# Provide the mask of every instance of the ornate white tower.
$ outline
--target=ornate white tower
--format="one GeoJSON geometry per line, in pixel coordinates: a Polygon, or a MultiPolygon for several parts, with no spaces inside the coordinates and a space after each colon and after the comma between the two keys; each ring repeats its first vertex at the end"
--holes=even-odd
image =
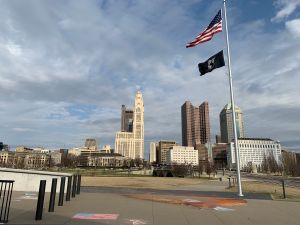
{"type": "Polygon", "coordinates": [[[134,107],[134,113],[133,124],[134,144],[135,148],[134,150],[135,158],[139,158],[144,159],[144,106],[143,99],[141,91],[138,91],[136,94],[135,98],[134,107]]]}

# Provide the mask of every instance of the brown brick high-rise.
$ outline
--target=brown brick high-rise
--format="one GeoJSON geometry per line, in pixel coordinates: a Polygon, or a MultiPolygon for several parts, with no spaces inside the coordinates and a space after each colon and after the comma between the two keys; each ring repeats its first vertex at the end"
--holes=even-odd
{"type": "Polygon", "coordinates": [[[197,144],[204,144],[208,142],[210,142],[210,132],[209,111],[208,102],[204,102],[198,107],[194,107],[191,103],[190,101],[186,101],[182,106],[181,109],[182,131],[182,145],[185,146],[194,146],[197,144]]]}

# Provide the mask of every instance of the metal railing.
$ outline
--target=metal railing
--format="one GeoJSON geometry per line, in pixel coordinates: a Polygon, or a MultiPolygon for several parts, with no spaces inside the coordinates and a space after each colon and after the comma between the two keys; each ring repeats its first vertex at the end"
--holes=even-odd
{"type": "MultiPolygon", "coordinates": [[[[81,180],[81,175],[74,175],[68,177],[68,180],[66,194],[66,201],[70,201],[71,197],[75,199],[75,196],[80,194],[81,180]]],[[[46,180],[40,180],[40,182],[38,198],[36,210],[36,215],[35,220],[42,220],[44,206],[44,202],[46,185],[46,180]]],[[[57,178],[52,178],[51,189],[49,203],[49,207],[48,212],[54,212],[55,208],[56,191],[57,185],[57,178]]],[[[58,206],[63,206],[65,187],[65,185],[66,177],[61,177],[61,180],[59,193],[58,206]]]]}
{"type": "MultiPolygon", "coordinates": [[[[251,180],[251,182],[262,184],[268,184],[277,185],[282,187],[282,192],[283,198],[286,198],[286,187],[294,188],[299,189],[300,187],[300,180],[298,180],[279,178],[279,177],[275,179],[272,177],[270,178],[266,177],[262,178],[264,179],[259,179],[251,180]]],[[[228,188],[234,187],[236,184],[236,177],[234,176],[230,176],[226,179],[228,179],[228,188]]]]}
{"type": "Polygon", "coordinates": [[[14,181],[12,180],[0,180],[1,187],[0,190],[0,222],[7,223],[8,221],[11,200],[13,187],[14,181]]]}

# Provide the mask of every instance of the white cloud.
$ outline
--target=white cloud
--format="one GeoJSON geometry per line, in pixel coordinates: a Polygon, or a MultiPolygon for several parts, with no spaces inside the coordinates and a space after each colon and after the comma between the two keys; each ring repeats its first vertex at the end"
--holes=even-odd
{"type": "MultiPolygon", "coordinates": [[[[198,20],[199,12],[191,10],[195,3],[191,1],[140,1],[128,2],[123,0],[113,1],[27,1],[1,1],[0,14],[0,103],[3,106],[0,111],[0,118],[4,118],[0,135],[6,143],[33,145],[49,147],[66,145],[71,146],[81,145],[86,137],[98,137],[102,144],[113,144],[115,133],[120,127],[120,108],[123,103],[132,108],[136,89],[142,89],[145,103],[145,136],[146,140],[175,139],[181,143],[181,127],[180,106],[187,100],[191,100],[194,105],[199,105],[205,100],[209,101],[212,130],[212,137],[219,132],[219,112],[229,100],[228,80],[225,66],[201,78],[196,65],[221,49],[224,44],[223,34],[217,34],[211,41],[191,49],[186,49],[185,45],[199,30],[199,26],[207,26],[207,20],[198,20]],[[92,105],[96,107],[86,117],[73,115],[68,109],[77,105],[92,105]],[[25,129],[37,131],[34,136],[25,129]],[[194,12],[198,17],[191,16],[194,12]]],[[[265,32],[266,21],[259,19],[230,27],[230,35],[234,83],[236,102],[244,110],[246,129],[248,136],[259,136],[290,140],[296,139],[291,130],[299,131],[299,125],[289,117],[283,118],[293,106],[293,112],[297,112],[300,107],[298,99],[300,93],[295,84],[299,84],[299,65],[293,62],[300,60],[300,48],[297,40],[288,33],[280,29],[271,33],[265,32]],[[269,112],[274,113],[276,108],[276,117],[263,117],[269,112]],[[269,128],[262,131],[261,127],[269,128]],[[279,130],[280,124],[285,124],[279,130]]],[[[202,17],[211,18],[210,12],[203,11],[202,17]]],[[[286,23],[287,30],[292,20],[286,23]]],[[[197,0],[197,6],[202,4],[197,0]]]]}
{"type": "Polygon", "coordinates": [[[285,24],[285,25],[287,29],[294,37],[299,38],[300,36],[300,19],[295,19],[293,20],[287,21],[285,24]]]}
{"type": "Polygon", "coordinates": [[[278,0],[274,2],[276,3],[275,4],[279,10],[276,14],[275,17],[272,18],[272,21],[279,21],[286,18],[294,12],[300,5],[300,0],[278,0]]]}

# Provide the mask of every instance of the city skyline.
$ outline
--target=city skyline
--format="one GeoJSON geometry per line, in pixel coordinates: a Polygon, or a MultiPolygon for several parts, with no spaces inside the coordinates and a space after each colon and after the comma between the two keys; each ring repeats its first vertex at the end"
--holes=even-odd
{"type": "MultiPolygon", "coordinates": [[[[141,1],[135,3],[124,1],[111,2],[105,1],[73,1],[69,2],[51,1],[28,1],[24,2],[10,0],[0,2],[0,48],[0,89],[1,117],[0,141],[11,146],[21,145],[51,148],[82,146],[86,138],[96,138],[98,145],[114,144],[115,132],[120,128],[120,105],[131,105],[132,97],[137,90],[142,89],[145,105],[145,152],[148,153],[150,141],[173,140],[181,144],[181,130],[180,107],[183,102],[189,100],[196,105],[206,100],[210,106],[211,138],[219,133],[219,112],[229,101],[229,92],[225,66],[201,78],[196,65],[225,47],[223,33],[216,35],[213,40],[192,49],[186,49],[184,45],[202,30],[222,6],[222,1],[161,1],[157,2],[141,1]]],[[[245,123],[245,137],[266,137],[281,141],[283,147],[292,150],[300,150],[300,126],[298,117],[300,110],[298,99],[300,92],[296,84],[300,81],[298,60],[300,51],[299,40],[299,1],[249,1],[241,3],[236,0],[228,2],[228,15],[232,56],[233,78],[236,104],[243,110],[245,123]]]]}

